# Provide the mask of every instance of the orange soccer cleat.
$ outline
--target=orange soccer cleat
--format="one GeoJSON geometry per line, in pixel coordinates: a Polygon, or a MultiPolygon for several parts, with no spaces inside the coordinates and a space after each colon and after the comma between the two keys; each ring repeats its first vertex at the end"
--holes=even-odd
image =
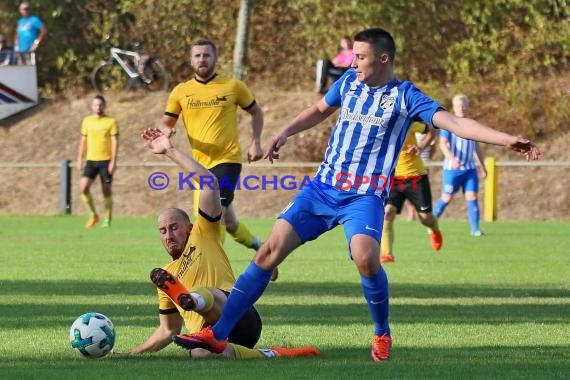
{"type": "Polygon", "coordinates": [[[371,360],[377,362],[382,361],[386,361],[390,359],[390,353],[392,345],[392,339],[386,335],[381,336],[375,336],[373,339],[371,351],[370,356],[371,360]]]}
{"type": "Polygon", "coordinates": [[[190,293],[178,279],[167,271],[161,268],[156,268],[151,271],[150,279],[158,288],[162,290],[176,303],[183,309],[189,311],[194,310],[196,305],[190,294],[190,293]]]}
{"type": "Polygon", "coordinates": [[[443,237],[441,231],[434,231],[429,235],[430,239],[430,242],[433,249],[433,250],[438,251],[440,250],[443,244],[443,237]]]}
{"type": "Polygon", "coordinates": [[[382,263],[390,263],[395,261],[395,257],[392,255],[386,253],[382,253],[380,257],[381,264],[382,263]]]}
{"type": "Polygon", "coordinates": [[[93,215],[93,216],[89,218],[85,225],[85,228],[89,228],[87,229],[94,227],[95,225],[99,220],[99,216],[97,215],[93,215]]]}
{"type": "Polygon", "coordinates": [[[192,334],[179,334],[172,337],[172,340],[178,345],[187,349],[202,348],[215,353],[222,353],[226,348],[228,344],[228,340],[220,340],[216,339],[210,325],[200,331],[192,334]]]}

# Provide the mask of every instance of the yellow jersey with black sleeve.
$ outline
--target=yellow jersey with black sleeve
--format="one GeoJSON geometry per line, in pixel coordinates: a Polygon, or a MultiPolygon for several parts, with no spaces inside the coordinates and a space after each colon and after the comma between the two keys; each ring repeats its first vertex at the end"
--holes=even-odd
{"type": "MultiPolygon", "coordinates": [[[[187,289],[198,286],[217,288],[229,292],[236,280],[228,258],[222,246],[220,238],[220,218],[214,221],[210,220],[200,211],[182,255],[165,266],[163,268],[178,278],[187,289]]],[[[201,330],[205,321],[198,313],[184,310],[174,303],[167,294],[158,288],[159,310],[161,314],[167,314],[173,312],[179,312],[183,319],[188,332],[196,332],[201,330]]]]}
{"type": "Polygon", "coordinates": [[[244,83],[234,78],[215,76],[206,82],[200,81],[195,78],[176,86],[170,94],[166,109],[165,115],[178,118],[181,113],[194,159],[204,166],[209,169],[222,163],[242,163],[242,154],[239,139],[237,117],[237,107],[247,110],[255,105],[254,95],[244,83]]]}
{"type": "Polygon", "coordinates": [[[111,160],[112,156],[112,151],[111,136],[115,136],[119,134],[117,124],[115,119],[107,116],[100,117],[96,115],[89,115],[83,119],[81,130],[81,134],[87,138],[87,147],[86,160],[93,161],[102,161],[111,160]]]}
{"type": "Polygon", "coordinates": [[[421,156],[407,151],[407,148],[411,145],[417,145],[417,141],[415,135],[416,132],[421,133],[426,133],[429,127],[422,123],[416,122],[411,125],[399,157],[395,171],[395,176],[403,176],[405,177],[417,175],[423,175],[427,174],[427,170],[421,156]]]}

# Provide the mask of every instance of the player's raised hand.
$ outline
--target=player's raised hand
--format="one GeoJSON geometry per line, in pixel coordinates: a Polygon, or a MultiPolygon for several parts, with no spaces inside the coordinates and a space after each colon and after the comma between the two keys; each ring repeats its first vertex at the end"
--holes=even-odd
{"type": "Polygon", "coordinates": [[[145,145],[152,153],[159,154],[164,154],[168,149],[172,148],[172,144],[169,138],[165,135],[157,128],[150,128],[143,131],[141,136],[145,141],[145,145]]]}
{"type": "Polygon", "coordinates": [[[513,142],[508,144],[507,147],[512,150],[521,153],[525,156],[527,160],[537,160],[541,154],[539,148],[531,141],[525,138],[517,136],[513,142]]]}
{"type": "Polygon", "coordinates": [[[287,137],[286,135],[282,133],[272,140],[265,154],[264,158],[268,159],[272,164],[274,160],[275,159],[279,159],[279,154],[278,152],[281,147],[285,145],[287,141],[287,137]]]}

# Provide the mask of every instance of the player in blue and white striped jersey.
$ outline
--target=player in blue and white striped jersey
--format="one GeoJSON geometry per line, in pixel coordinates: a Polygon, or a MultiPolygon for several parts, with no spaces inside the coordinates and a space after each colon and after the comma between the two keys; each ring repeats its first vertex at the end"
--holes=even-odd
{"type": "MultiPolygon", "coordinates": [[[[467,212],[472,236],[482,236],[479,225],[480,215],[478,201],[478,197],[479,183],[477,171],[477,165],[481,170],[482,179],[486,177],[487,173],[484,163],[483,153],[476,141],[471,140],[460,137],[446,130],[441,132],[439,145],[441,150],[445,157],[442,174],[441,193],[441,197],[438,199],[434,208],[434,216],[439,218],[453,198],[454,194],[461,189],[463,190],[467,204],[467,212]]],[[[466,117],[466,113],[470,102],[465,94],[457,94],[452,101],[453,109],[456,116],[461,117],[466,117]]]]}
{"type": "Polygon", "coordinates": [[[365,29],[355,35],[353,48],[354,58],[351,67],[331,88],[322,99],[302,112],[271,141],[265,157],[272,161],[278,158],[280,149],[286,144],[288,137],[315,126],[340,108],[340,112],[325,153],[325,158],[310,186],[304,187],[285,208],[279,216],[268,239],[257,252],[253,260],[237,280],[224,307],[222,317],[212,326],[186,337],[187,348],[200,347],[217,352],[224,349],[229,333],[242,314],[257,301],[270,281],[272,270],[300,245],[316,238],[339,224],[343,225],[350,255],[359,272],[363,291],[374,325],[374,335],[370,357],[373,361],[389,360],[392,342],[388,316],[388,281],[380,262],[380,240],[384,215],[384,208],[397,158],[413,121],[421,121],[429,126],[448,130],[462,137],[505,146],[526,155],[528,159],[537,159],[541,152],[531,141],[494,130],[468,118],[459,118],[445,110],[439,103],[425,95],[412,82],[399,80],[394,74],[395,44],[391,35],[381,28],[365,29]]]}

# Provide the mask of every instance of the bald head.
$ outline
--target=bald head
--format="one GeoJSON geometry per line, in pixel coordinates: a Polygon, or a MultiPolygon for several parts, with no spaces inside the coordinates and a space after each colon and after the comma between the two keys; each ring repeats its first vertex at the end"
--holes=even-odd
{"type": "Polygon", "coordinates": [[[158,217],[158,221],[161,217],[172,216],[177,216],[181,218],[188,224],[191,224],[190,219],[187,213],[183,210],[179,208],[167,208],[160,211],[158,217]]]}
{"type": "Polygon", "coordinates": [[[157,219],[157,226],[163,246],[172,258],[174,260],[178,259],[183,253],[192,229],[192,224],[188,215],[186,212],[178,208],[169,208],[161,211],[157,219]]]}

